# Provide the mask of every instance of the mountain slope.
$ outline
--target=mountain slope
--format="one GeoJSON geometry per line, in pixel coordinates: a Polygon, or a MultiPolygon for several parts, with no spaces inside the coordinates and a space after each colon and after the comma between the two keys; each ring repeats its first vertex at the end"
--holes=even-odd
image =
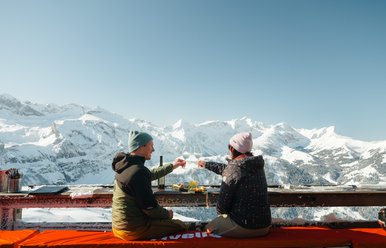
{"type": "Polygon", "coordinates": [[[228,139],[237,132],[251,132],[254,139],[253,153],[265,156],[267,177],[269,185],[286,184],[300,185],[359,184],[376,184],[386,181],[386,142],[363,142],[336,134],[333,127],[309,130],[305,129],[296,129],[284,123],[268,125],[245,118],[228,121],[210,121],[199,124],[191,124],[181,120],[167,127],[159,127],[143,120],[127,119],[99,107],[93,109],[75,104],[60,106],[52,104],[48,105],[20,101],[10,95],[0,95],[0,169],[16,167],[24,173],[23,184],[47,184],[112,183],[114,176],[110,166],[112,158],[116,152],[126,150],[128,130],[140,130],[148,132],[155,138],[155,151],[152,160],[147,163],[149,167],[158,164],[160,154],[164,156],[164,161],[170,161],[181,155],[189,162],[185,170],[179,169],[167,178],[168,183],[179,182],[193,179],[205,184],[220,183],[220,177],[205,170],[196,169],[196,162],[200,157],[225,163],[227,152],[228,139]]]}

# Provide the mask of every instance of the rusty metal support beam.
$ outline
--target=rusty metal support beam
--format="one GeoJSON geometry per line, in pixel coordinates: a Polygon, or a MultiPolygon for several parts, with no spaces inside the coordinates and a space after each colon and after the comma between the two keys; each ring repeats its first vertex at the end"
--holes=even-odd
{"type": "MultiPolygon", "coordinates": [[[[343,207],[366,206],[386,206],[386,191],[370,192],[307,192],[303,191],[299,192],[292,192],[276,191],[274,192],[269,192],[270,203],[272,207],[343,207]]],[[[111,207],[112,201],[112,192],[108,193],[96,194],[87,198],[71,198],[69,194],[47,195],[34,196],[23,194],[16,194],[10,195],[4,194],[0,194],[0,208],[40,208],[49,207],[54,208],[97,207],[111,207]]],[[[165,191],[154,192],[160,205],[168,207],[208,207],[215,206],[218,198],[218,192],[200,193],[185,193],[165,191]]]]}
{"type": "MultiPolygon", "coordinates": [[[[330,188],[326,189],[325,187],[317,188],[314,187],[310,189],[305,188],[299,189],[268,188],[269,200],[272,207],[351,207],[364,206],[368,207],[377,206],[386,206],[386,189],[372,189],[330,188]]],[[[0,228],[3,230],[11,230],[15,228],[20,221],[21,209],[26,208],[92,208],[97,207],[110,208],[112,204],[112,189],[103,188],[100,190],[96,187],[94,194],[81,197],[71,197],[71,191],[59,194],[33,195],[29,195],[28,192],[23,193],[0,193],[0,228]]],[[[216,206],[219,194],[218,190],[211,191],[203,193],[181,192],[154,189],[155,195],[160,205],[167,207],[212,207],[216,206]]],[[[86,229],[93,228],[93,224],[86,225],[86,229]]],[[[52,228],[56,227],[55,224],[48,224],[52,228]]],[[[58,227],[62,226],[59,223],[58,227]]]]}
{"type": "Polygon", "coordinates": [[[111,207],[112,201],[112,194],[103,194],[101,195],[95,195],[91,197],[87,198],[72,198],[68,195],[59,195],[25,196],[21,195],[18,197],[14,195],[9,197],[5,196],[0,196],[0,208],[77,208],[100,207],[111,207]]]}
{"type": "Polygon", "coordinates": [[[9,208],[0,208],[0,218],[1,216],[0,223],[0,230],[12,230],[14,229],[15,217],[15,209],[9,208]]]}

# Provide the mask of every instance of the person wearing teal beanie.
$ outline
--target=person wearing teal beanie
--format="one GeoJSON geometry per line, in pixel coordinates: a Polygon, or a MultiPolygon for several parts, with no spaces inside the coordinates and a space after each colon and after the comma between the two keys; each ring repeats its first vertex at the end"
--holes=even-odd
{"type": "Polygon", "coordinates": [[[112,167],[115,173],[112,210],[112,230],[115,236],[125,240],[144,240],[155,239],[187,230],[189,226],[182,221],[173,219],[173,211],[165,208],[159,205],[152,190],[151,182],[170,173],[176,168],[185,166],[186,161],[180,158],[176,158],[173,163],[167,163],[162,166],[149,170],[145,165],[145,161],[151,159],[151,156],[154,151],[154,145],[152,136],[148,133],[137,131],[130,131],[128,138],[128,153],[120,152],[113,158],[112,167]]]}
{"type": "Polygon", "coordinates": [[[128,143],[128,152],[130,153],[135,151],[142,146],[144,146],[150,141],[154,139],[148,133],[136,131],[131,131],[129,132],[128,143]]]}

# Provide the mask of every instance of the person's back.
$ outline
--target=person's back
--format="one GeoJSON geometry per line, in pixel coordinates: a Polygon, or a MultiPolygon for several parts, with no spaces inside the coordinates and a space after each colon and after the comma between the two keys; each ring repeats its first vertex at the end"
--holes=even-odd
{"type": "Polygon", "coordinates": [[[267,185],[264,169],[264,161],[262,156],[254,156],[251,152],[253,144],[251,133],[239,133],[230,138],[228,147],[230,154],[230,159],[228,164],[224,164],[215,162],[207,162],[203,160],[198,160],[198,166],[212,171],[218,174],[222,175],[222,180],[217,207],[218,216],[209,223],[206,227],[208,232],[217,234],[222,236],[242,238],[256,237],[266,235],[269,231],[271,223],[271,215],[270,206],[268,198],[267,185]]]}
{"type": "MultiPolygon", "coordinates": [[[[120,230],[129,230],[139,232],[144,229],[149,223],[149,216],[145,215],[141,210],[138,205],[138,203],[133,194],[128,194],[121,188],[125,187],[128,189],[132,187],[129,179],[136,178],[137,174],[141,174],[146,173],[147,168],[140,164],[143,162],[137,161],[138,157],[133,157],[127,156],[115,164],[113,162],[113,167],[117,174],[118,180],[114,180],[114,188],[112,210],[112,228],[120,230]],[[123,185],[124,180],[128,180],[127,185],[123,185]],[[126,165],[126,168],[123,167],[126,165]]],[[[141,183],[147,183],[145,181],[141,183]]]]}
{"type": "Polygon", "coordinates": [[[178,158],[172,163],[168,163],[161,167],[155,168],[150,171],[144,164],[146,160],[150,160],[154,147],[152,138],[149,134],[136,131],[129,132],[129,140],[128,145],[129,153],[119,152],[113,160],[112,168],[115,172],[112,212],[112,230],[115,236],[127,240],[143,240],[155,238],[161,238],[167,235],[176,233],[187,229],[187,225],[181,221],[177,220],[173,220],[173,211],[166,209],[159,205],[152,190],[151,181],[164,176],[180,166],[185,166],[186,161],[178,158]]]}
{"type": "Polygon", "coordinates": [[[267,184],[264,169],[264,161],[262,156],[247,156],[242,158],[230,161],[228,165],[224,170],[222,175],[224,179],[224,183],[228,183],[232,189],[220,198],[217,207],[218,211],[222,212],[226,211],[235,222],[241,226],[247,228],[263,228],[269,226],[271,223],[271,215],[270,206],[268,201],[267,184]],[[228,209],[221,209],[228,206],[229,202],[231,203],[228,209]]]}

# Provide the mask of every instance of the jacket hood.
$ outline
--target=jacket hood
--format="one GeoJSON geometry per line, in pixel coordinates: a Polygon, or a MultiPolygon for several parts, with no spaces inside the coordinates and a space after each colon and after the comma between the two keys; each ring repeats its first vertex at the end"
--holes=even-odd
{"type": "Polygon", "coordinates": [[[240,168],[244,175],[245,174],[255,174],[260,170],[264,168],[264,160],[262,156],[260,155],[258,156],[253,156],[247,157],[240,159],[233,160],[232,162],[236,163],[239,168],[240,166],[240,168]]]}
{"type": "Polygon", "coordinates": [[[123,171],[129,167],[133,165],[144,165],[145,161],[145,158],[140,156],[132,156],[132,155],[121,152],[117,154],[116,155],[113,160],[112,164],[112,168],[115,172],[119,174],[123,171]]]}

